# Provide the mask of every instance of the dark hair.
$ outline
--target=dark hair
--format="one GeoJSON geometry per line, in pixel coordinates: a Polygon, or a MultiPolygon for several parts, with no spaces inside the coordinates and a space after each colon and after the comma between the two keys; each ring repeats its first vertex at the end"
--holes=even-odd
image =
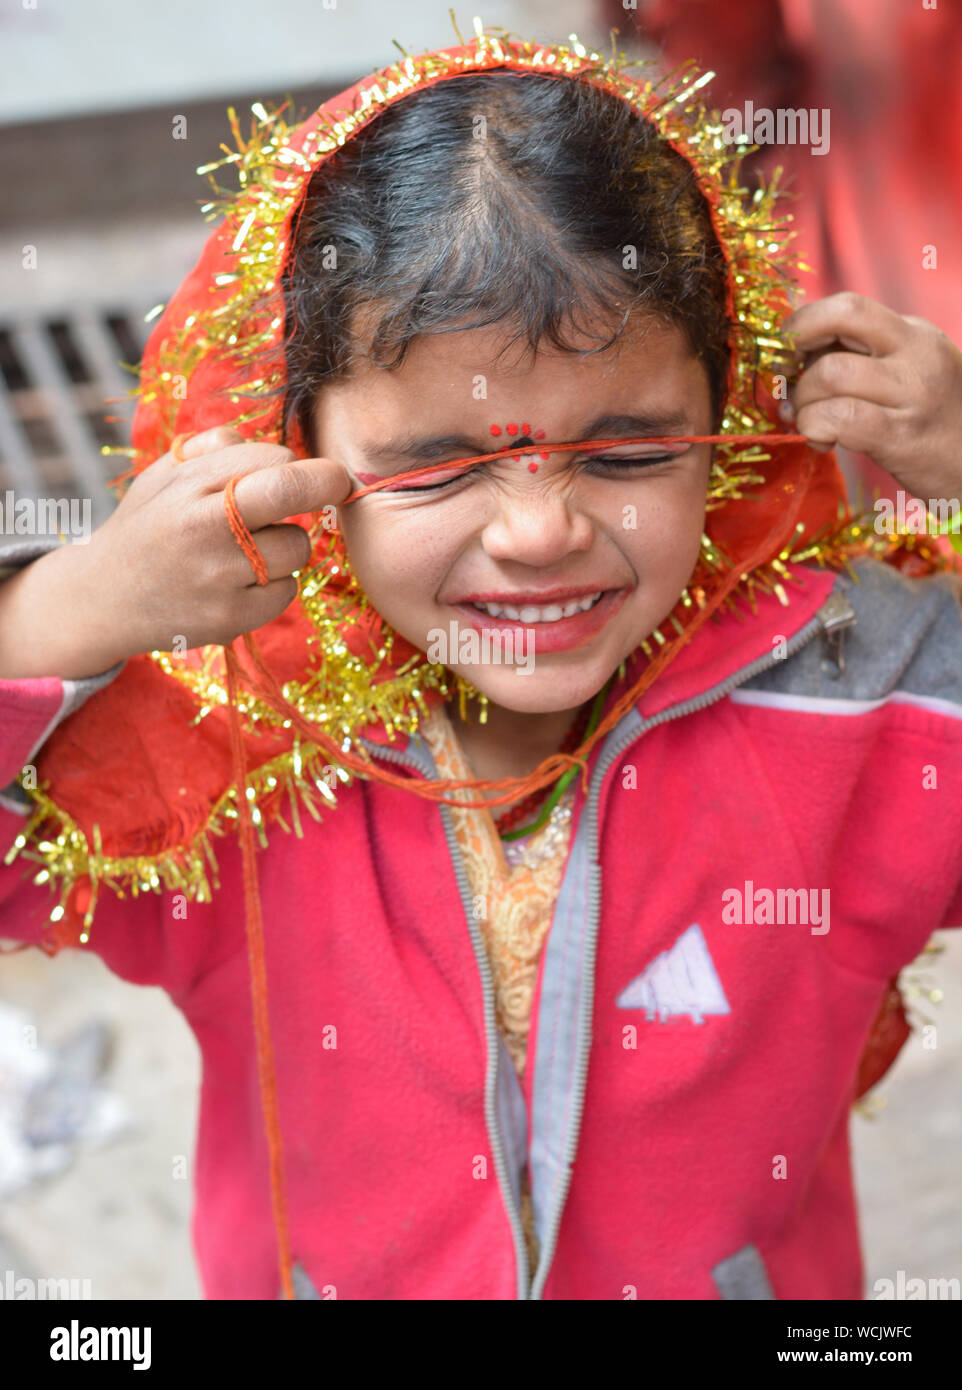
{"type": "Polygon", "coordinates": [[[625,99],[576,79],[497,70],[451,78],[394,103],[316,170],[309,182],[283,282],[286,329],[285,428],[295,419],[309,441],[311,414],[319,388],[348,374],[364,339],[366,357],[382,368],[398,367],[415,336],[505,323],[521,325],[504,346],[526,337],[533,351],[543,339],[564,351],[582,351],[563,336],[565,325],[574,326],[601,351],[621,336],[635,307],[658,314],[684,330],[692,350],[706,368],[716,424],[724,401],[730,346],[726,264],[693,169],[625,99]],[[618,324],[606,339],[592,332],[592,323],[618,324]],[[635,263],[626,269],[626,248],[634,248],[635,263]]]}

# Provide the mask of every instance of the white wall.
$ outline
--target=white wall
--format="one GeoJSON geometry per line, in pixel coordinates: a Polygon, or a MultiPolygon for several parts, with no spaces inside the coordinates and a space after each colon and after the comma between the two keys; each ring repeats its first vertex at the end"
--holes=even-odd
{"type": "MultiPolygon", "coordinates": [[[[240,92],[303,86],[347,85],[398,58],[392,37],[412,53],[457,43],[444,0],[210,0],[8,0],[0,14],[0,124],[16,124],[48,118],[166,104],[185,97],[228,98],[240,92]]],[[[571,0],[502,0],[481,9],[484,24],[503,26],[528,38],[564,43],[573,28],[582,39],[607,49],[608,41],[594,17],[595,6],[571,0]]],[[[468,39],[479,0],[454,5],[460,32],[468,39]]]]}

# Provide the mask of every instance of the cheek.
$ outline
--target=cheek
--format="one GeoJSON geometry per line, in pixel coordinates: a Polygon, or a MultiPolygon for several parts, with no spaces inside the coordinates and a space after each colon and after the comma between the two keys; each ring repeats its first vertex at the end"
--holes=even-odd
{"type": "Polygon", "coordinates": [[[639,569],[653,579],[664,573],[673,575],[676,570],[690,568],[698,551],[705,521],[705,492],[700,484],[683,486],[675,485],[662,489],[653,488],[637,494],[630,507],[624,508],[620,540],[623,549],[637,561],[639,569]]]}
{"type": "Polygon", "coordinates": [[[424,509],[420,516],[413,510],[371,506],[363,512],[342,517],[342,531],[351,567],[360,584],[376,607],[382,612],[421,601],[430,601],[445,570],[448,546],[444,543],[445,530],[429,522],[424,509]]]}

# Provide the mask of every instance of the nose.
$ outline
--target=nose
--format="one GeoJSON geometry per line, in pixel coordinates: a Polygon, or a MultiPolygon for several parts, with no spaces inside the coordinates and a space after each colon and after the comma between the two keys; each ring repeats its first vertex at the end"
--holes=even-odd
{"type": "MultiPolygon", "coordinates": [[[[486,552],[492,559],[543,568],[558,564],[570,553],[590,550],[595,529],[589,517],[577,507],[563,484],[546,486],[542,484],[499,490],[496,514],[489,520],[482,533],[482,543],[486,552]]],[[[525,469],[525,482],[530,482],[525,469]]],[[[523,462],[516,467],[524,468],[523,462]]]]}

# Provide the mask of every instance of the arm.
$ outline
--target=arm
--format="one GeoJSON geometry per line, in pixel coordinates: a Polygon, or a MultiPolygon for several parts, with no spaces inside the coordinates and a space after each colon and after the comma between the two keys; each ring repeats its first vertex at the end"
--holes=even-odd
{"type": "MultiPolygon", "coordinates": [[[[908,498],[917,498],[953,524],[947,542],[962,553],[957,518],[962,507],[962,350],[936,327],[916,316],[904,316],[861,296],[842,292],[808,304],[790,314],[784,325],[795,337],[800,373],[782,418],[791,418],[819,451],[839,445],[868,455],[889,472],[908,498]]],[[[962,836],[955,811],[962,801],[952,788],[962,737],[962,580],[958,572],[925,581],[932,613],[923,639],[900,674],[899,688],[930,700],[934,719],[944,720],[942,737],[919,749],[919,765],[931,766],[934,775],[922,800],[940,798],[946,808],[937,818],[936,835],[945,835],[942,852],[930,841],[931,860],[940,866],[955,865],[955,888],[935,925],[944,928],[962,925],[962,836]],[[945,590],[937,607],[932,583],[945,590]]],[[[920,937],[905,948],[905,960],[925,945],[920,937]]],[[[900,632],[894,612],[885,615],[900,632]]],[[[881,795],[899,797],[895,786],[881,795]]]]}
{"type": "MultiPolygon", "coordinates": [[[[311,512],[348,496],[355,484],[346,469],[328,460],[300,460],[281,446],[244,443],[236,430],[218,428],[192,438],[177,461],[169,452],[136,478],[114,513],[85,545],[53,546],[33,540],[8,559],[21,567],[0,584],[0,788],[8,787],[0,806],[0,851],[11,852],[31,801],[14,782],[58,723],[118,673],[127,657],[155,650],[171,651],[176,637],[189,647],[228,642],[275,619],[289,604],[299,589],[293,574],[311,555],[308,531],[282,518],[311,512]],[[266,563],[268,583],[256,585],[247,558],[236,544],[225,512],[223,490],[234,477],[239,478],[235,499],[266,563]]],[[[121,901],[106,887],[100,893],[90,944],[118,974],[135,982],[164,984],[175,995],[193,979],[201,952],[211,950],[210,934],[176,927],[171,895],[149,892],[121,901]]],[[[22,858],[0,866],[0,935],[39,945],[57,899],[31,881],[43,867],[22,858]]],[[[191,921],[213,914],[209,903],[192,906],[191,921]]]]}
{"type": "Polygon", "coordinates": [[[312,548],[306,528],[283,520],[347,498],[355,482],[343,466],[330,460],[298,460],[291,450],[278,445],[244,442],[238,431],[220,426],[186,442],[181,462],[169,452],[136,476],[115,511],[85,544],[60,545],[40,555],[0,585],[0,680],[55,676],[76,681],[104,672],[136,654],[173,650],[176,638],[187,648],[231,643],[238,635],[264,626],[286,610],[299,590],[293,574],[309,560],[312,548]],[[224,489],[233,477],[239,478],[234,498],[267,566],[267,584],[255,584],[248,560],[233,537],[224,506],[224,489]]]}
{"type": "MultiPolygon", "coordinates": [[[[19,679],[0,679],[0,856],[8,853],[28,814],[31,805],[18,780],[54,729],[98,690],[108,685],[122,669],[122,661],[103,673],[76,680],[41,675],[19,679]]],[[[6,866],[0,858],[0,937],[19,941],[23,945],[38,944],[49,924],[49,912],[55,901],[32,886],[31,879],[40,867],[23,860],[6,866]]],[[[59,542],[51,538],[19,541],[0,546],[0,580],[7,582],[44,556],[60,548],[59,542]]]]}
{"type": "MultiPolygon", "coordinates": [[[[98,690],[108,685],[121,672],[123,661],[100,673],[75,680],[43,675],[21,679],[0,680],[0,805],[19,813],[26,805],[26,799],[16,780],[55,728],[98,690]]],[[[0,545],[0,583],[7,581],[43,556],[61,547],[54,539],[31,539],[0,545]]]]}
{"type": "MultiPolygon", "coordinates": [[[[0,947],[0,954],[34,945],[54,955],[60,946],[52,941],[53,927],[50,915],[60,895],[33,881],[43,865],[23,856],[4,863],[31,810],[30,800],[15,778],[28,766],[52,730],[120,672],[122,663],[99,676],[79,682],[52,677],[0,681],[0,813],[0,942],[18,942],[0,947]]],[[[211,950],[219,944],[212,929],[211,905],[191,905],[189,931],[183,912],[175,913],[171,894],[147,893],[122,900],[108,889],[101,891],[89,943],[81,947],[100,956],[113,972],[131,983],[160,985],[178,999],[190,988],[211,950]]],[[[0,548],[0,564],[10,561],[9,552],[0,548]]],[[[68,944],[75,942],[76,930],[70,930],[68,944]]]]}

